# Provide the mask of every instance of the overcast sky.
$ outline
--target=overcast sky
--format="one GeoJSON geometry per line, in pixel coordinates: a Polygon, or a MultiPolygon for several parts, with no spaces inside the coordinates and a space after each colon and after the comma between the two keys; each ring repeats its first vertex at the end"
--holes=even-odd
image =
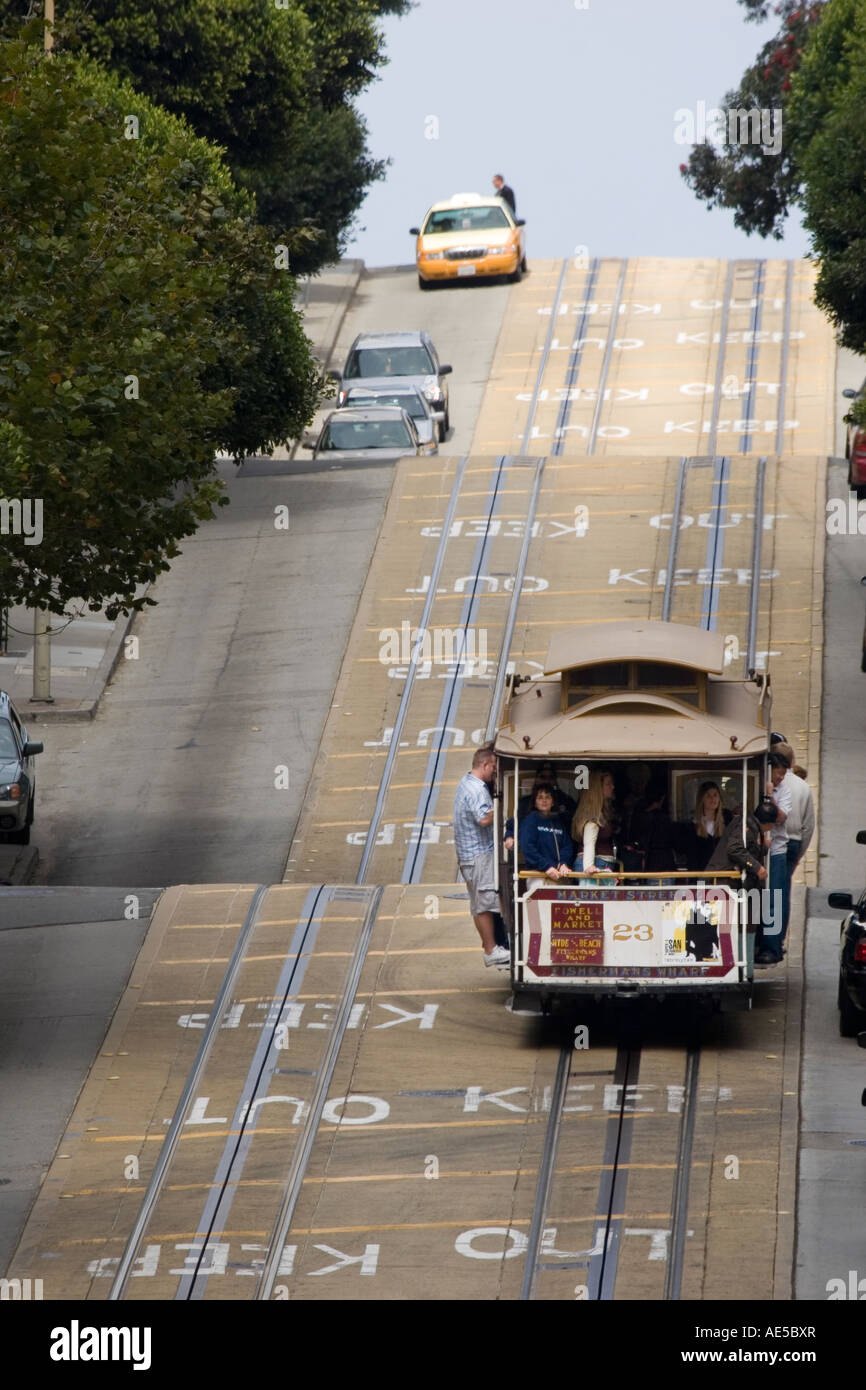
{"type": "Polygon", "coordinates": [[[676,112],[718,107],[777,26],[748,24],[736,0],[421,0],[408,16],[385,23],[389,64],[360,102],[375,157],[392,157],[386,181],[372,187],[359,216],[360,230],[347,251],[374,266],[412,263],[415,243],[408,233],[433,202],[461,191],[491,192],[491,175],[501,171],[516,192],[519,215],[526,218],[529,257],[557,258],[585,245],[590,256],[752,257],[803,256],[809,244],[798,218],[789,220],[783,242],[747,236],[736,228],[729,210],[708,211],[689,191],[678,172],[689,148],[675,141],[676,112]]]}

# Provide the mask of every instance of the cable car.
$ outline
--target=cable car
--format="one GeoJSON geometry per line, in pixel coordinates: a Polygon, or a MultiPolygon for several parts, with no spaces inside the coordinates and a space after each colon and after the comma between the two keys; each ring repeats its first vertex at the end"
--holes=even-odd
{"type": "Polygon", "coordinates": [[[722,1008],[749,1007],[755,948],[746,924],[762,920],[739,869],[699,867],[720,838],[714,834],[736,814],[744,819],[764,793],[771,724],[770,682],[765,672],[738,679],[726,672],[724,636],[681,624],[649,620],[594,624],[571,628],[552,638],[542,674],[511,677],[494,746],[498,756],[497,843],[504,846],[505,830],[513,828],[514,848],[500,850],[497,867],[502,913],[512,939],[511,975],[515,1008],[530,1001],[547,1012],[554,1000],[577,996],[632,998],[698,995],[722,1008]],[[533,779],[549,764],[557,802],[577,809],[571,824],[579,832],[582,797],[589,795],[593,773],[610,772],[615,793],[610,807],[608,862],[582,860],[555,881],[528,863],[521,851],[521,823],[529,830],[533,779]],[[634,833],[636,809],[647,805],[647,786],[652,798],[641,845],[634,833]],[[652,829],[664,849],[652,856],[652,829]]]}

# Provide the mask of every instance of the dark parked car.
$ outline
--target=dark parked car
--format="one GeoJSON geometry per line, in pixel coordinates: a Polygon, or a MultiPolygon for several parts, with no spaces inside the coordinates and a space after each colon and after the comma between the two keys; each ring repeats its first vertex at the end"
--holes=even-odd
{"type": "Polygon", "coordinates": [[[381,386],[384,377],[386,384],[416,386],[422,391],[439,426],[440,440],[445,440],[450,424],[448,385],[445,379],[452,371],[451,365],[440,363],[436,350],[428,334],[422,330],[387,333],[368,333],[357,336],[350,349],[342,372],[330,371],[328,377],[339,382],[338,406],[344,404],[347,392],[354,386],[374,380],[381,386]]]}
{"type": "Polygon", "coordinates": [[[28,844],[35,810],[35,772],[34,757],[43,751],[43,742],[31,742],[7,692],[0,691],[0,831],[9,842],[28,844]]]}
{"type": "MultiPolygon", "coordinates": [[[[855,902],[850,892],[833,892],[827,897],[830,907],[848,910],[848,915],[842,920],[840,942],[840,968],[838,992],[839,1024],[840,1034],[845,1037],[853,1037],[866,1029],[866,887],[855,902]]],[[[866,844],[866,830],[861,830],[856,837],[857,844],[866,844]]]]}

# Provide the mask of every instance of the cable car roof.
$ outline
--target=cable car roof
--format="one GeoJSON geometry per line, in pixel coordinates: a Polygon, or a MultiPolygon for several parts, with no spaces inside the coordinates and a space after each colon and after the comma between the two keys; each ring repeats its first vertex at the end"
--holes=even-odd
{"type": "Polygon", "coordinates": [[[668,663],[712,674],[722,674],[724,670],[725,639],[722,634],[681,624],[651,620],[631,620],[589,624],[566,629],[552,638],[548,650],[544,674],[549,675],[601,662],[639,660],[668,663]]]}
{"type": "Polygon", "coordinates": [[[511,703],[513,724],[499,729],[495,742],[496,752],[530,758],[645,759],[732,759],[766,754],[768,731],[749,717],[751,710],[724,708],[707,713],[678,707],[675,702],[658,698],[637,703],[626,696],[592,702],[589,709],[563,713],[538,709],[530,699],[534,682],[511,703]],[[525,706],[518,714],[518,702],[525,706]]]}
{"type": "Polygon", "coordinates": [[[646,620],[631,620],[572,627],[551,640],[545,674],[522,679],[513,689],[496,736],[496,751],[519,756],[613,758],[656,757],[725,759],[762,756],[768,749],[771,710],[768,681],[737,678],[724,671],[725,637],[688,625],[646,620]],[[612,683],[612,665],[625,666],[628,683],[612,683]],[[665,676],[672,666],[681,668],[676,679],[665,676]],[[598,685],[594,685],[593,667],[598,666],[598,685]]]}

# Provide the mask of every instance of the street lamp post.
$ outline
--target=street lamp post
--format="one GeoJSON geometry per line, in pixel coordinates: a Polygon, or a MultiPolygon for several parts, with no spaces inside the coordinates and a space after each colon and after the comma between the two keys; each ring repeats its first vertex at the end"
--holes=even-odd
{"type": "Polygon", "coordinates": [[[35,609],[34,614],[33,681],[33,702],[54,703],[50,690],[51,675],[50,614],[45,610],[35,609]]]}
{"type": "MultiPolygon", "coordinates": [[[[34,612],[33,680],[33,700],[46,703],[54,703],[50,692],[51,664],[50,633],[50,618],[47,612],[37,609],[34,612]]],[[[54,48],[53,27],[55,16],[55,0],[44,0],[44,54],[49,55],[54,48]]]]}

